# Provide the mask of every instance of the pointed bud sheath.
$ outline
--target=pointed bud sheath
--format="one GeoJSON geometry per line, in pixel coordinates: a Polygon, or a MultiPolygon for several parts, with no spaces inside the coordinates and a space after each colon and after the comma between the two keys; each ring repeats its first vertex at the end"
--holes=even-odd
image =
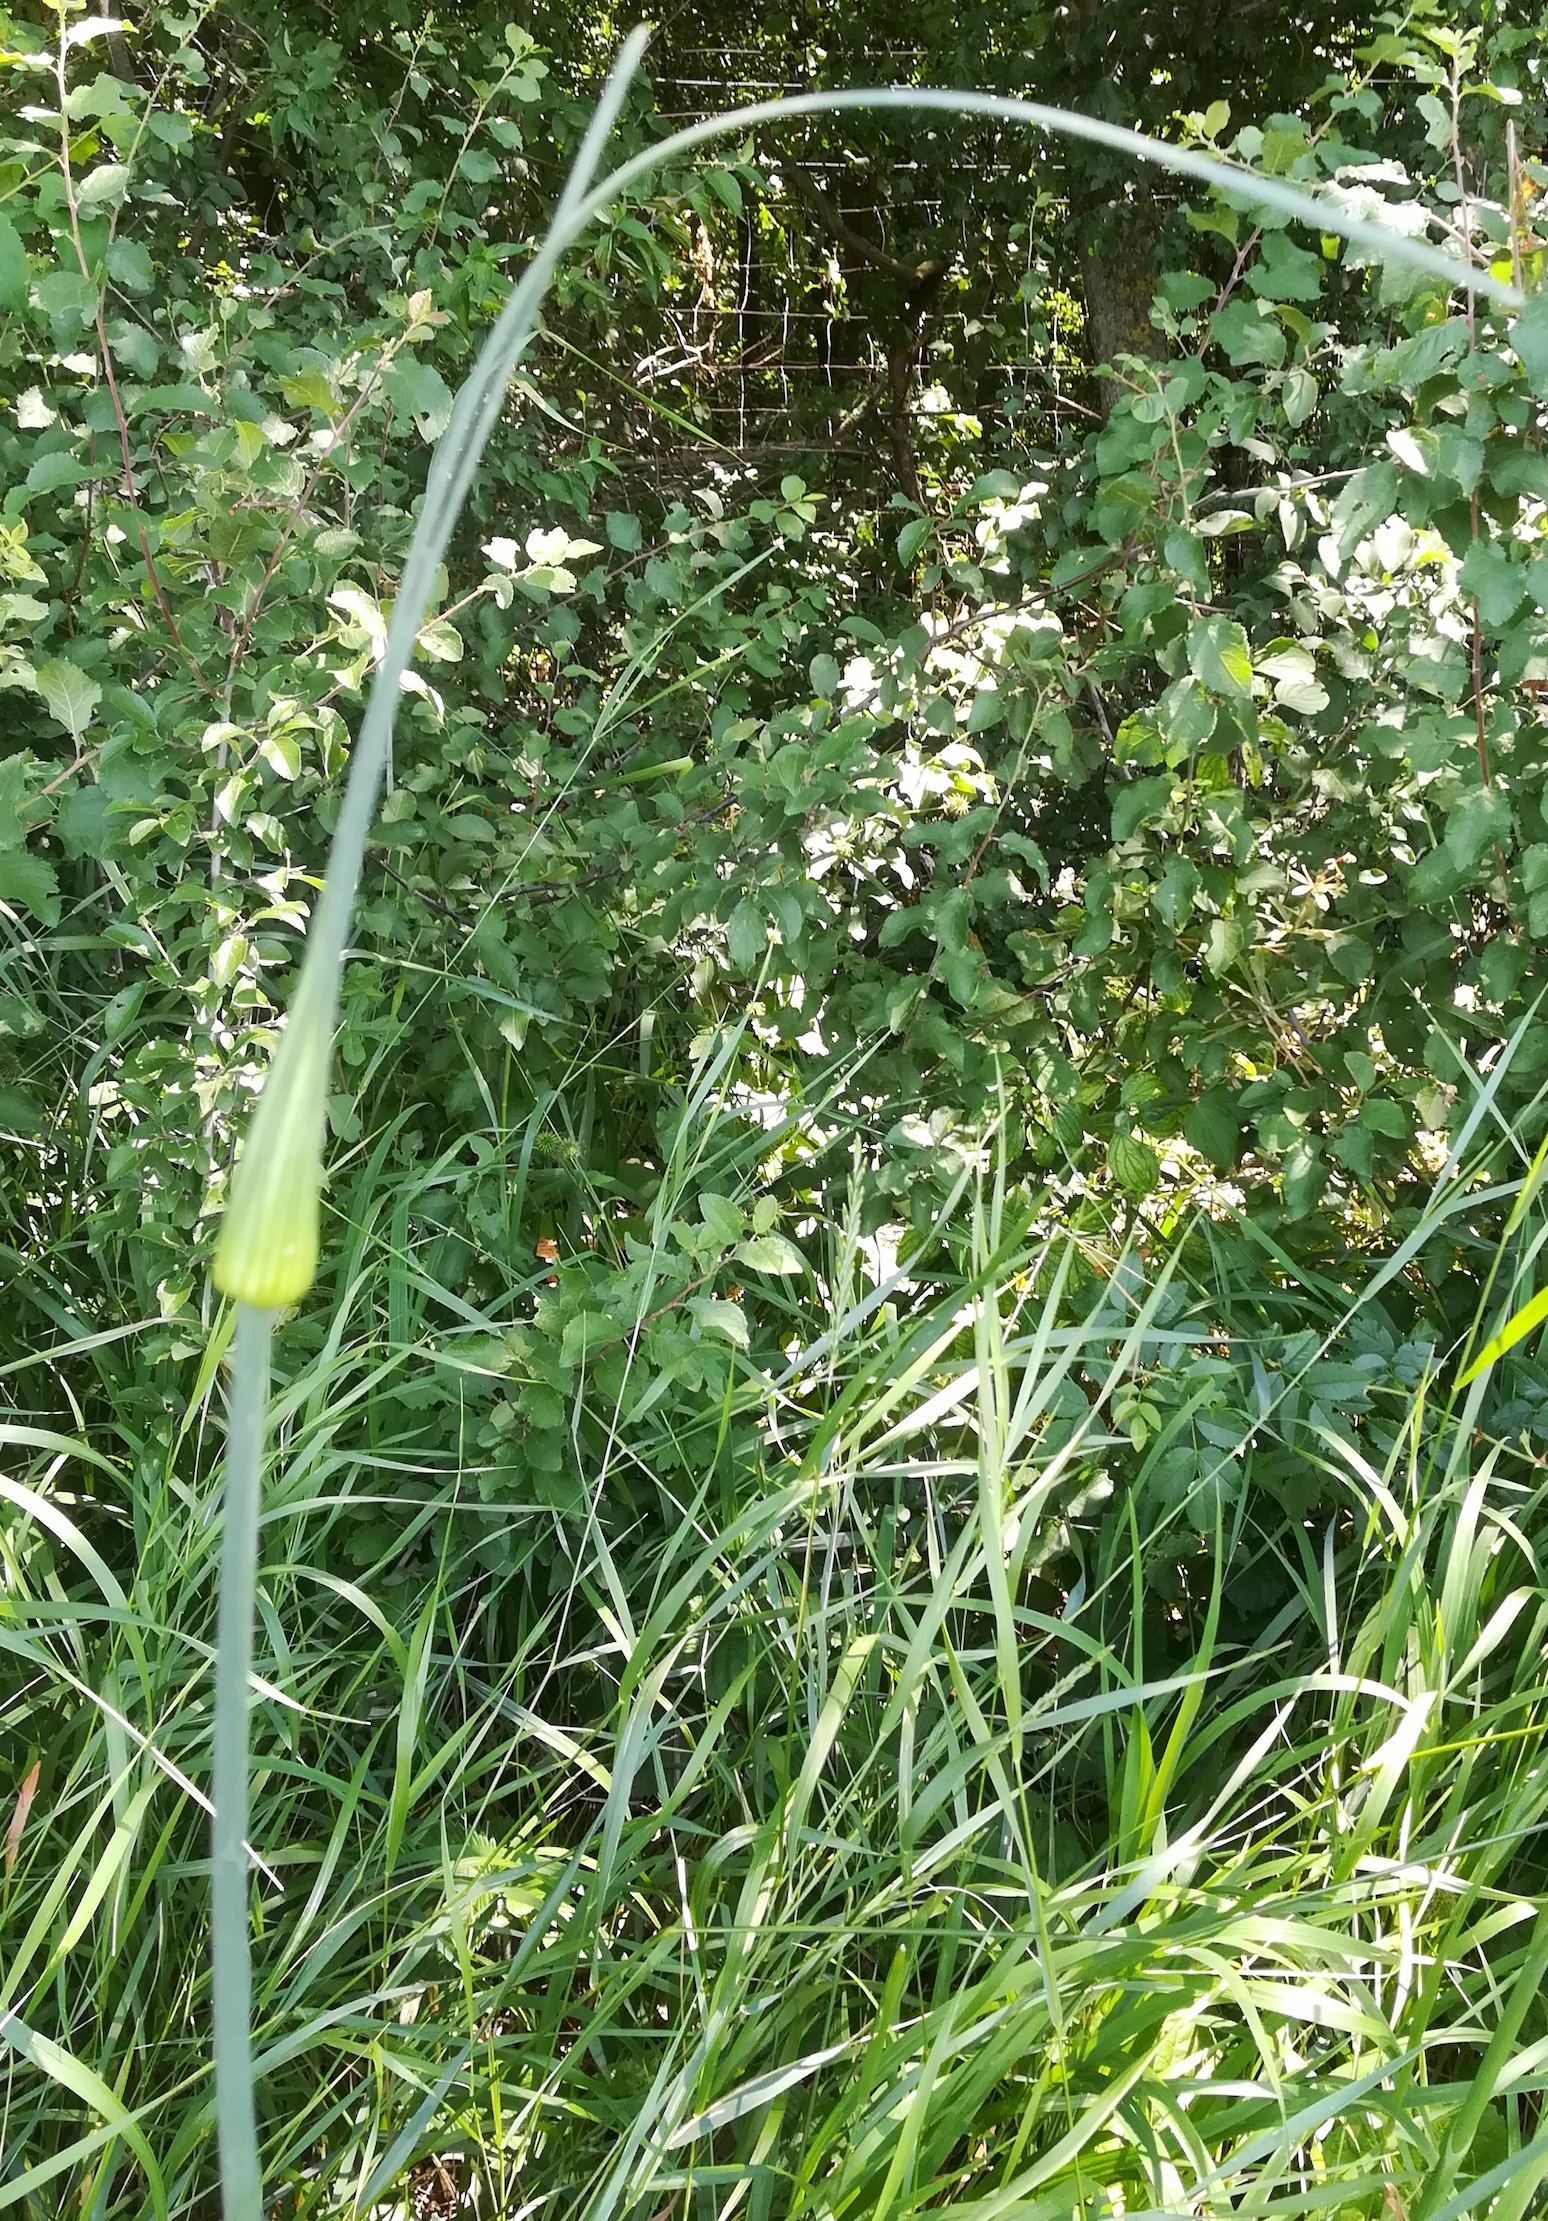
{"type": "Polygon", "coordinates": [[[313,1283],[319,1254],[319,1198],[322,1179],[327,1077],[332,1053],[333,1014],[328,999],[311,993],[303,982],[254,1116],[245,1148],[237,1165],[213,1267],[215,1286],[226,1296],[259,1309],[275,1309],[298,1301],[313,1283]]]}

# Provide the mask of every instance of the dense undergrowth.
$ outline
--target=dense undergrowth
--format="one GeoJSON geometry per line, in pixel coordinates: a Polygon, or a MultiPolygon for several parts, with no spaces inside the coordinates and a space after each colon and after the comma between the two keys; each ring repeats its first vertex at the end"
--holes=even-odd
{"type": "MultiPolygon", "coordinates": [[[[1528,10],[1423,8],[1329,34],[1326,77],[1281,114],[1171,116],[1169,129],[1522,285],[1521,317],[1204,191],[1165,208],[1152,359],[1130,359],[1114,406],[1070,344],[1070,202],[954,183],[952,269],[902,342],[795,217],[787,170],[863,171],[884,201],[889,122],[814,118],[663,169],[568,258],[421,630],[343,992],[320,1282],[278,1330],[253,1671],[252,1904],[260,2141],[274,2215],[905,2216],[1535,2212],[1548,2163],[1542,1534],[1548,1371],[1527,1331],[1463,1377],[1541,1279],[1548,639],[1536,31],[1528,10]],[[821,299],[857,350],[850,457],[799,411],[767,454],[716,437],[717,268],[750,237],[778,299],[821,299]]],[[[215,2216],[208,1923],[211,1693],[230,1317],[206,1274],[235,1144],[273,1048],[429,464],[463,373],[545,223],[608,45],[600,23],[371,22],[264,8],[3,19],[0,330],[0,1070],[6,1299],[0,1322],[0,2203],[29,2216],[215,2216]]],[[[617,134],[633,152],[663,128],[641,88],[617,134]]]]}

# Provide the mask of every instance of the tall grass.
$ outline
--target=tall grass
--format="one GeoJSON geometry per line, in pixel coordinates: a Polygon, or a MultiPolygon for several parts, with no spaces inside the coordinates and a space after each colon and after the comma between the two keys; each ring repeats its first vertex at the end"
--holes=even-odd
{"type": "MultiPolygon", "coordinates": [[[[279,1337],[255,1652],[253,2033],[262,2166],[281,2214],[834,2215],[1362,2211],[1526,2213],[1544,2172],[1541,1871],[1544,1595],[1532,1548],[1544,1482],[1534,1454],[1477,1439],[1476,1412],[1438,1388],[1379,1393],[1362,1428],[1326,1431],[1318,1511],[1296,1534],[1257,1514],[1286,1414],[1272,1399],[1225,1454],[1243,1485],[1190,1517],[1184,1590],[1159,1597],[1146,1569],[1178,1561],[1175,1511],[1141,1516],[1140,1457],[1116,1412],[1160,1348],[1206,1356],[1237,1336],[1200,1247],[1093,1279],[1073,1237],[1018,1228],[995,1187],[992,1134],[985,1168],[964,1177],[932,1287],[878,1289],[852,1226],[816,1238],[806,1332],[781,1378],[738,1381],[731,1424],[757,1461],[734,1507],[708,1466],[685,1498],[658,1406],[636,1423],[587,1404],[618,1460],[653,1476],[665,1516],[637,1532],[569,1518],[564,1578],[533,1584],[534,1504],[481,1494],[475,1459],[427,1462],[394,1381],[457,1367],[524,1313],[526,1289],[472,1321],[447,1314],[400,1206],[423,1170],[335,1197],[348,1263],[329,1284],[328,1333],[308,1352],[279,1337]],[[380,1558],[356,1563],[353,1539],[374,1499],[391,1523],[380,1558]]],[[[200,1808],[222,1454],[196,1403],[158,1485],[138,1474],[136,1579],[121,1589],[89,1535],[128,1504],[132,1446],[15,1439],[6,1642],[50,1777],[6,1879],[5,2041],[26,2063],[10,2089],[3,2202],[34,2214],[205,2213],[213,2110],[200,1808]]],[[[766,1141],[736,1120],[733,1064],[701,1104],[694,1144],[750,1191],[766,1141]]],[[[1382,1300],[1329,1308],[1319,1338],[1337,1349],[1382,1300]]],[[[685,1211],[699,1175],[689,1152],[668,1167],[664,1210],[685,1211]]],[[[489,1130],[514,1180],[524,1136],[489,1130]]]]}

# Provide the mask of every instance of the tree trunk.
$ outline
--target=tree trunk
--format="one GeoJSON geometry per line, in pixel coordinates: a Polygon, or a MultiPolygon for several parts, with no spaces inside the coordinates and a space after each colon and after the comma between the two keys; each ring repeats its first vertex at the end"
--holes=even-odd
{"type": "MultiPolygon", "coordinates": [[[[1088,352],[1093,365],[1115,366],[1121,354],[1155,358],[1162,341],[1149,319],[1156,278],[1156,253],[1160,226],[1153,201],[1146,192],[1098,216],[1089,210],[1090,229],[1077,213],[1077,229],[1086,234],[1079,254],[1086,311],[1088,352]]],[[[1102,375],[1099,380],[1101,414],[1107,418],[1125,387],[1117,378],[1102,375]]]]}

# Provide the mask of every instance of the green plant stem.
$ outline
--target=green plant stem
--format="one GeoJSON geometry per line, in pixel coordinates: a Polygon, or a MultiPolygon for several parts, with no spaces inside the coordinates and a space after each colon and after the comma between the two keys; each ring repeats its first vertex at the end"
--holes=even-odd
{"type": "Polygon", "coordinates": [[[212,1863],[213,2033],[217,2128],[225,2221],[261,2221],[262,2191],[254,2105],[250,2026],[251,1994],[248,1861],[248,1717],[261,1484],[266,1425],[273,1312],[240,1305],[237,1316],[226,1460],[214,1707],[212,1863]]]}

